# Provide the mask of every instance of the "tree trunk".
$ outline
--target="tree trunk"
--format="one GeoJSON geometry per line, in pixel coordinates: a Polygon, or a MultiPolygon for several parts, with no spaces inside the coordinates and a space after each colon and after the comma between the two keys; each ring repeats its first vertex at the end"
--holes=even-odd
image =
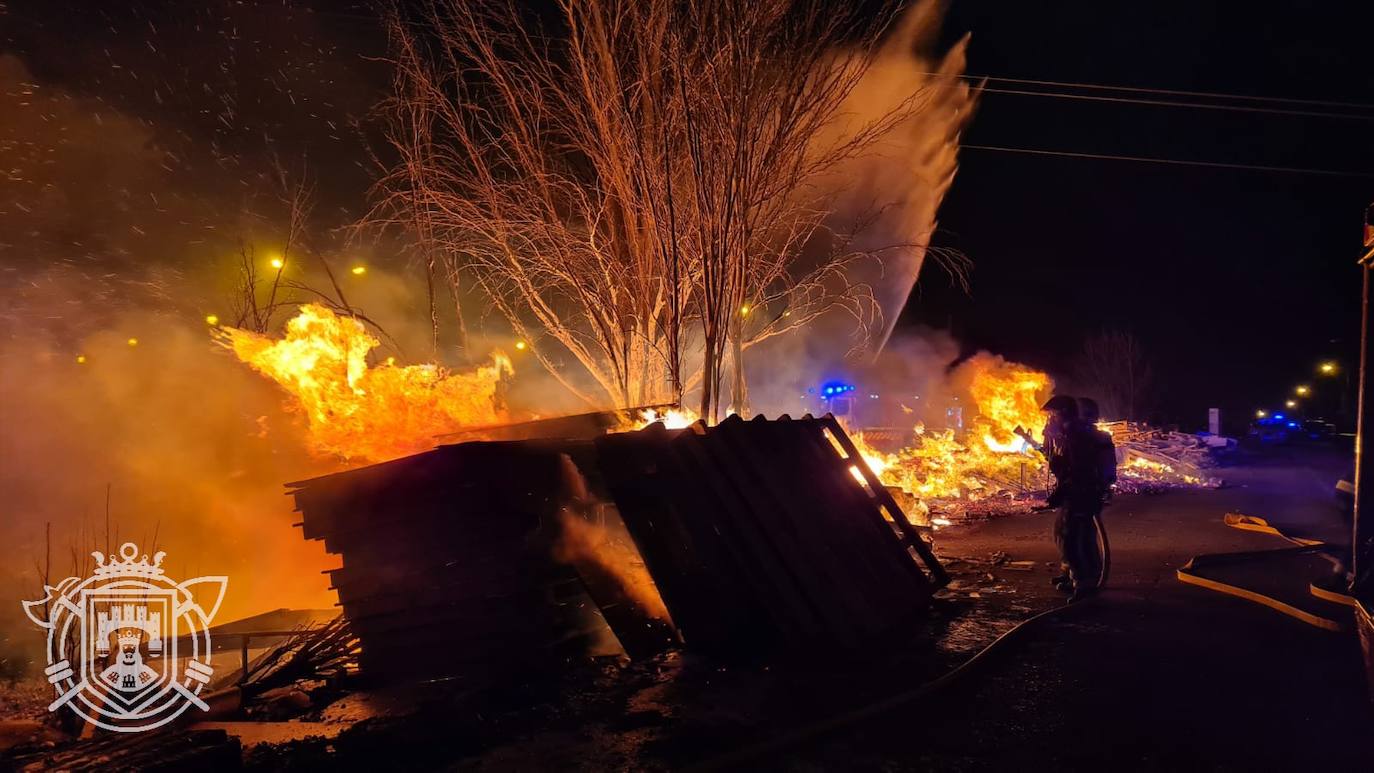
{"type": "Polygon", "coordinates": [[[715,369],[716,363],[713,354],[715,350],[715,336],[707,335],[704,344],[704,350],[705,354],[702,365],[702,391],[700,404],[699,417],[706,420],[710,423],[713,409],[714,396],[714,386],[716,379],[715,369]]]}
{"type": "Polygon", "coordinates": [[[732,399],[734,412],[742,418],[749,419],[747,385],[742,357],[742,321],[735,324],[735,332],[732,338],[732,354],[733,372],[732,399]]]}

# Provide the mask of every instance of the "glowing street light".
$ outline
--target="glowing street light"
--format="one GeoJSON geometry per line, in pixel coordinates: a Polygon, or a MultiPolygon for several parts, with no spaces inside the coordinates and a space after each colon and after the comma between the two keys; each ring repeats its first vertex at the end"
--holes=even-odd
{"type": "Polygon", "coordinates": [[[515,348],[520,351],[524,351],[527,347],[526,341],[520,340],[515,343],[515,348]]]}
{"type": "Polygon", "coordinates": [[[1300,396],[1307,396],[1310,392],[1310,388],[1305,385],[1301,385],[1295,388],[1295,393],[1300,396]]]}
{"type": "Polygon", "coordinates": [[[751,309],[750,304],[743,304],[740,309],[740,313],[742,316],[746,316],[750,313],[751,309]]]}
{"type": "Polygon", "coordinates": [[[85,364],[87,361],[87,357],[83,354],[79,354],[76,358],[76,364],[85,364]]]}
{"type": "Polygon", "coordinates": [[[1296,400],[1290,400],[1292,399],[1286,401],[1286,407],[1291,408],[1295,408],[1298,404],[1296,400]]]}
{"type": "Polygon", "coordinates": [[[361,276],[367,273],[367,269],[364,265],[358,265],[351,268],[351,273],[356,276],[361,276]]]}
{"type": "Polygon", "coordinates": [[[1268,415],[1266,411],[1261,409],[1256,411],[1256,418],[1264,418],[1268,415]]]}
{"type": "Polygon", "coordinates": [[[284,264],[284,259],[277,257],[279,258],[271,258],[270,263],[271,267],[279,270],[283,268],[284,264]]]}
{"type": "Polygon", "coordinates": [[[131,347],[135,347],[139,344],[139,340],[135,337],[131,337],[127,339],[127,345],[131,347]]]}
{"type": "Polygon", "coordinates": [[[1319,365],[1319,372],[1324,375],[1333,375],[1337,370],[1337,366],[1335,362],[1324,362],[1319,365]]]}

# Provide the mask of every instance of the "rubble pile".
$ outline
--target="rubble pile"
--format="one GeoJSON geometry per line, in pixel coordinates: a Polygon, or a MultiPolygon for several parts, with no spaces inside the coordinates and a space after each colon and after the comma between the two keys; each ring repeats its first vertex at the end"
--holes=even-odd
{"type": "MultiPolygon", "coordinates": [[[[1118,468],[1117,494],[1148,494],[1185,489],[1219,488],[1224,482],[1212,472],[1221,457],[1237,448],[1235,439],[1203,434],[1192,434],[1152,427],[1140,422],[1098,422],[1098,427],[1111,434],[1116,448],[1118,468]]],[[[927,515],[927,525],[937,530],[944,526],[1025,513],[1030,508],[1042,502],[1054,484],[1040,456],[1025,453],[1020,474],[996,478],[986,475],[979,477],[985,485],[976,497],[957,496],[925,498],[920,506],[903,502],[906,512],[927,515]]],[[[900,500],[905,493],[899,490],[894,493],[900,500]]]]}
{"type": "Polygon", "coordinates": [[[1099,427],[1111,434],[1117,450],[1118,470],[1117,492],[1122,493],[1151,493],[1182,488],[1216,488],[1222,485],[1221,478],[1208,474],[1207,469],[1217,466],[1217,456],[1235,449],[1235,440],[1218,436],[1193,434],[1154,428],[1144,424],[1121,421],[1100,423],[1099,427]]]}

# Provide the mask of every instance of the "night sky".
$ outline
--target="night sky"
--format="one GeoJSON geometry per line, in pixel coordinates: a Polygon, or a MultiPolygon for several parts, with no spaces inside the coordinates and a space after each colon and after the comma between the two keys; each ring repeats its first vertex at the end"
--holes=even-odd
{"type": "MultiPolygon", "coordinates": [[[[1310,381],[1322,357],[1354,364],[1358,345],[1360,229],[1365,205],[1374,200],[1374,179],[1184,167],[967,150],[941,213],[937,242],[960,248],[975,261],[971,295],[965,296],[934,273],[925,276],[902,322],[951,327],[967,348],[983,347],[1060,372],[1069,371],[1085,335],[1106,326],[1136,333],[1156,363],[1161,415],[1189,426],[1202,424],[1209,405],[1247,416],[1260,406],[1280,406],[1295,384],[1310,381]]],[[[971,31],[970,75],[1374,104],[1369,48],[1374,10],[1368,3],[1246,3],[954,2],[945,30],[952,39],[971,31]]],[[[965,140],[968,144],[1374,173],[1374,119],[1345,120],[986,94],[965,140]]],[[[1269,107],[1374,115],[1374,110],[1242,102],[1269,107]]],[[[1206,102],[1219,100],[1141,94],[1132,96],[1206,102]]],[[[1026,86],[990,83],[993,88],[1022,89],[1026,86]]]]}
{"type": "MultiPolygon", "coordinates": [[[[1279,403],[1327,357],[1353,367],[1358,333],[1358,242],[1363,209],[1374,197],[1374,176],[1364,178],[1173,166],[964,150],[960,171],[942,209],[935,244],[964,251],[975,263],[967,296],[934,269],[922,278],[900,325],[951,328],[968,352],[982,347],[1068,376],[1085,336],[1105,327],[1138,335],[1156,364],[1158,418],[1198,426],[1208,406],[1222,406],[1233,419],[1279,403]]],[[[1374,173],[1374,82],[1367,57],[1374,14],[1368,3],[1106,3],[1083,0],[1038,3],[954,1],[944,31],[949,42],[971,32],[970,75],[1362,103],[1364,107],[1308,107],[1264,102],[1238,104],[1358,114],[1357,120],[1095,102],[987,93],[965,139],[968,144],[1374,173]]],[[[0,53],[15,55],[39,83],[119,110],[144,126],[176,177],[198,180],[198,188],[168,191],[188,203],[173,219],[188,228],[207,228],[239,209],[273,157],[310,158],[326,229],[359,216],[372,166],[366,151],[367,112],[387,85],[385,68],[369,58],[383,52],[376,16],[364,3],[315,4],[324,14],[276,3],[215,3],[201,9],[147,0],[123,5],[17,1],[0,4],[0,53]]],[[[12,249],[3,258],[12,265],[40,256],[12,249]]],[[[1157,97],[1211,103],[1215,98],[1157,97]]],[[[1031,88],[993,81],[992,88],[1031,88]]]]}

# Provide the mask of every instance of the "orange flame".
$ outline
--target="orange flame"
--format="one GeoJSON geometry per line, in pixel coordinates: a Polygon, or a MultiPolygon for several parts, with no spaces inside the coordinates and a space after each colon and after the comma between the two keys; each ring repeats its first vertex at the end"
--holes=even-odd
{"type": "Polygon", "coordinates": [[[921,423],[916,426],[917,444],[890,454],[873,449],[858,433],[854,439],[867,463],[885,485],[898,487],[923,501],[939,499],[979,499],[1001,491],[1042,469],[1045,460],[1015,432],[1018,428],[1041,440],[1046,420],[1040,408],[1052,389],[1052,381],[1046,373],[987,354],[980,354],[961,365],[954,375],[956,382],[967,382],[967,392],[973,400],[975,409],[964,440],[952,429],[928,431],[921,423]]]}
{"type": "Polygon", "coordinates": [[[1025,443],[1015,432],[1018,427],[1028,432],[1038,441],[1042,440],[1047,417],[1040,409],[1052,390],[1052,381],[1046,373],[991,355],[979,354],[960,367],[971,377],[968,389],[977,407],[978,415],[974,421],[975,429],[990,450],[1004,453],[1023,450],[1025,443]]]}
{"type": "Polygon", "coordinates": [[[633,421],[621,431],[642,429],[656,422],[662,422],[667,429],[682,429],[694,424],[699,418],[697,412],[684,408],[669,408],[662,411],[655,409],[646,409],[639,412],[638,419],[633,421]]]}
{"type": "Polygon", "coordinates": [[[380,343],[357,319],[339,316],[327,308],[313,304],[302,306],[298,315],[287,323],[284,337],[277,339],[236,328],[221,328],[216,339],[254,369],[278,383],[295,399],[292,407],[306,417],[310,447],[315,453],[378,462],[430,449],[435,435],[469,426],[500,423],[506,419],[497,397],[497,388],[503,376],[512,373],[511,361],[502,354],[494,354],[491,363],[466,373],[454,373],[434,364],[398,366],[389,358],[383,365],[369,366],[367,357],[380,343]]]}

